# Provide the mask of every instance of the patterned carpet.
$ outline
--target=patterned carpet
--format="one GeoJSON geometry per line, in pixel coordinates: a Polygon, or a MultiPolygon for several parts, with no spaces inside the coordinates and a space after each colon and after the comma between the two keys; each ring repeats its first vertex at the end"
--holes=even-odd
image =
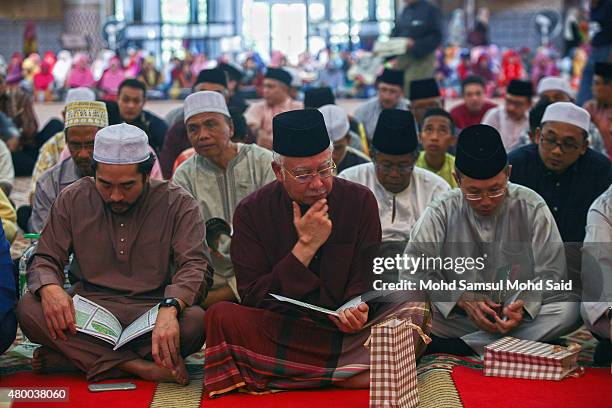
{"type": "MultiPolygon", "coordinates": [[[[482,370],[483,364],[480,359],[460,357],[445,354],[425,355],[419,363],[417,369],[419,383],[420,407],[425,408],[458,408],[462,407],[460,398],[451,376],[453,368],[459,365],[482,370]]],[[[192,382],[186,387],[170,384],[158,384],[151,406],[163,408],[170,407],[198,408],[201,403],[203,379],[204,354],[202,351],[188,357],[186,361],[192,382]]],[[[19,332],[16,341],[9,351],[0,357],[0,376],[23,371],[31,371],[30,359],[35,346],[23,345],[23,335],[19,332]]],[[[584,366],[591,366],[594,348],[596,341],[586,329],[582,328],[568,336],[563,340],[581,344],[583,348],[579,357],[580,364],[584,366]]]]}

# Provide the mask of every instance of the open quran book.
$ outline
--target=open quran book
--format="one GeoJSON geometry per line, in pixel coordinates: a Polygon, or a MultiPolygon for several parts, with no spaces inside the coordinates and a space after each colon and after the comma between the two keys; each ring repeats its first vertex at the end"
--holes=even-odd
{"type": "Polygon", "coordinates": [[[113,350],[116,350],[125,344],[138,337],[153,330],[158,313],[159,305],[153,307],[135,320],[124,329],[118,319],[108,310],[92,301],[78,295],[74,295],[73,299],[76,315],[76,321],[77,331],[96,337],[114,345],[113,350]]]}

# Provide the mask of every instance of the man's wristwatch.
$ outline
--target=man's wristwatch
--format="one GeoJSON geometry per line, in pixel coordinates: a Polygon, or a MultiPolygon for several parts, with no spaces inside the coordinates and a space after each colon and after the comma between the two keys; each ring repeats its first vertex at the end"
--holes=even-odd
{"type": "Polygon", "coordinates": [[[165,307],[175,307],[177,311],[177,315],[181,315],[180,314],[182,310],[180,304],[176,298],[165,298],[160,304],[160,308],[165,307]]]}

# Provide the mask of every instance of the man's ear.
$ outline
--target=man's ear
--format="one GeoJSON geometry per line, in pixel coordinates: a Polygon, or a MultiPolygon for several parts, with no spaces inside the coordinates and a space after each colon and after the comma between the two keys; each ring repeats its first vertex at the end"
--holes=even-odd
{"type": "Polygon", "coordinates": [[[282,182],[284,181],[284,177],[282,168],[281,167],[276,161],[272,161],[271,164],[274,172],[277,179],[277,181],[282,182]]]}
{"type": "Polygon", "coordinates": [[[540,144],[541,128],[542,127],[537,127],[535,131],[534,139],[531,141],[535,144],[540,144]]]}
{"type": "Polygon", "coordinates": [[[510,164],[511,165],[508,165],[507,175],[508,179],[510,179],[512,171],[512,167],[514,167],[510,164]]]}

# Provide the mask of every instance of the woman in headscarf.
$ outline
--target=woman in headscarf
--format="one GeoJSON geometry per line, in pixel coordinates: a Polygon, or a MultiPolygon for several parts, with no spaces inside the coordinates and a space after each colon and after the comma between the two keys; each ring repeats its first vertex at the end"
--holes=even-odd
{"type": "Polygon", "coordinates": [[[58,54],[58,58],[52,69],[52,73],[54,77],[55,81],[55,88],[63,88],[66,82],[66,80],[72,64],[72,57],[69,51],[65,50],[61,50],[58,54]]]}
{"type": "Polygon", "coordinates": [[[88,58],[85,54],[80,54],[75,58],[75,62],[68,76],[66,84],[66,88],[93,87],[95,83],[92,73],[89,67],[88,58]]]}
{"type": "Polygon", "coordinates": [[[116,55],[110,60],[108,69],[104,71],[98,83],[98,87],[102,93],[101,99],[105,101],[116,101],[119,86],[126,78],[126,76],[120,60],[116,55]]]}
{"type": "Polygon", "coordinates": [[[51,93],[53,88],[54,77],[50,71],[50,67],[49,62],[43,61],[40,68],[40,72],[36,73],[33,78],[33,83],[35,95],[35,100],[40,101],[49,101],[53,98],[51,93]]]}

